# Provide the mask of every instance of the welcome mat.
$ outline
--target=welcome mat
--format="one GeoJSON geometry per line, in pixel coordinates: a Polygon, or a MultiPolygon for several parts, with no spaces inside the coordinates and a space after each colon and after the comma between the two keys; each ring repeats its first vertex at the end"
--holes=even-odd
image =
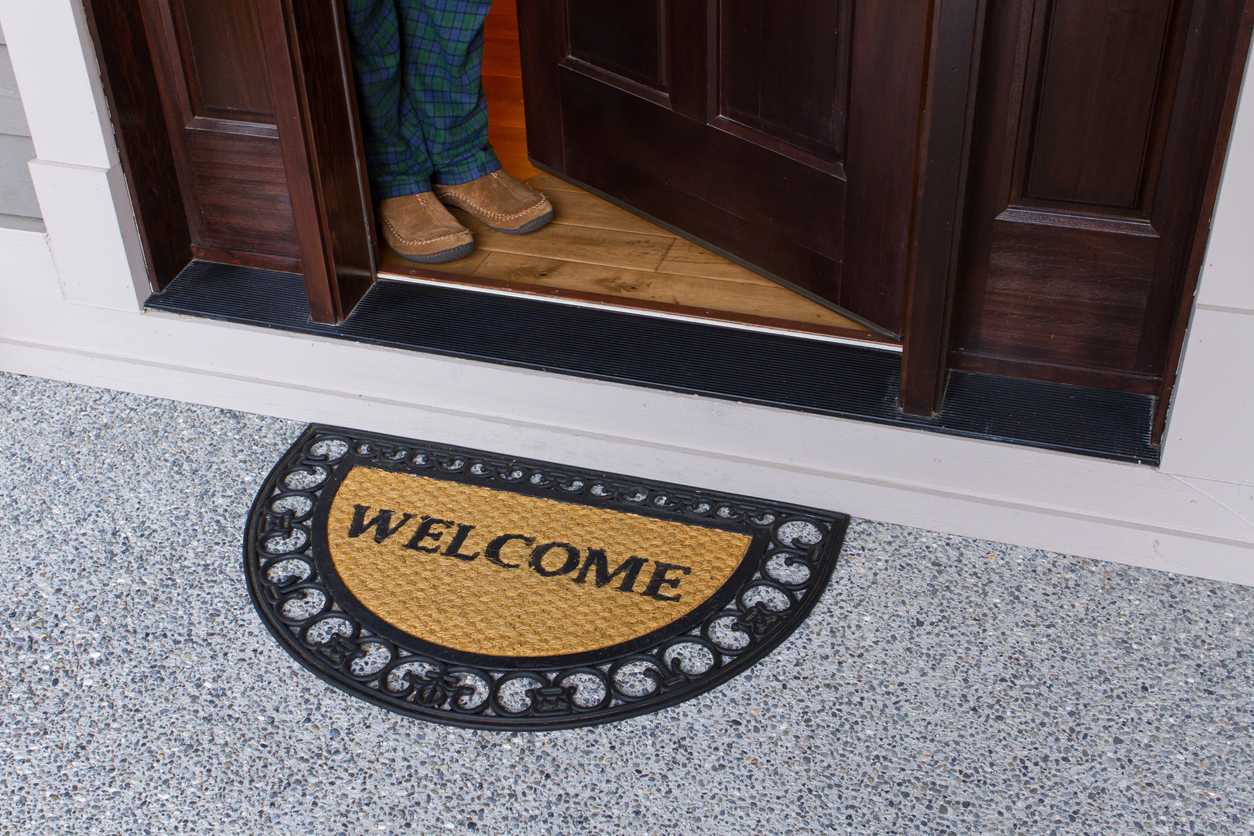
{"type": "Polygon", "coordinates": [[[834,568],[848,522],[847,515],[344,429],[311,426],[268,476],[252,508],[244,548],[250,596],[270,631],[302,665],[335,686],[385,708],[441,723],[501,729],[536,730],[590,725],[652,712],[707,691],[747,668],[787,638],[816,604],[834,568]]]}

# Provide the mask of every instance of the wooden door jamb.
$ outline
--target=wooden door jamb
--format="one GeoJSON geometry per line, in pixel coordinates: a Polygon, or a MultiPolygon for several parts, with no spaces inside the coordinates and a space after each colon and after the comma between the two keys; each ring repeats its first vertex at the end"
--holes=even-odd
{"type": "Polygon", "coordinates": [[[303,0],[256,0],[280,139],[294,215],[311,316],[315,322],[334,323],[345,319],[373,282],[377,271],[372,207],[366,178],[363,147],[341,0],[310,2],[303,0]]]}
{"type": "Polygon", "coordinates": [[[930,415],[940,408],[945,383],[949,325],[957,279],[958,257],[981,53],[983,43],[986,0],[935,0],[921,120],[915,202],[903,314],[903,346],[899,406],[907,414],[930,415]]]}

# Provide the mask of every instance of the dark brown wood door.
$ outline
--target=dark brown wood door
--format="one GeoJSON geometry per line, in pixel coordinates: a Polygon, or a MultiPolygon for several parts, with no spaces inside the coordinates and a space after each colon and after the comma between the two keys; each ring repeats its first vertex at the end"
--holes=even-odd
{"type": "Polygon", "coordinates": [[[990,0],[973,145],[965,248],[954,319],[952,364],[957,368],[1160,394],[1176,327],[1187,316],[1185,280],[1205,241],[1198,224],[1226,137],[1220,132],[1230,74],[1244,62],[1242,3],[1237,0],[990,0]]]}
{"type": "Polygon", "coordinates": [[[901,330],[930,16],[930,4],[884,0],[800,0],[785,3],[755,0],[519,0],[529,148],[534,160],[721,249],[810,294],[827,300],[892,334],[901,330]]]}

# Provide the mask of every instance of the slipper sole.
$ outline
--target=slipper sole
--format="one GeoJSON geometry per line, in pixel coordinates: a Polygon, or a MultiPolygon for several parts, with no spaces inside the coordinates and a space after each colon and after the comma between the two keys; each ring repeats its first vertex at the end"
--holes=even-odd
{"type": "Polygon", "coordinates": [[[410,255],[401,253],[393,248],[397,255],[404,259],[412,262],[428,264],[441,263],[457,260],[468,256],[476,249],[473,241],[450,249],[422,255],[410,255]]]}
{"type": "Polygon", "coordinates": [[[550,222],[554,218],[555,211],[551,208],[547,213],[530,221],[519,227],[510,229],[496,227],[486,223],[485,224],[495,231],[512,235],[523,235],[536,231],[550,222]]]}

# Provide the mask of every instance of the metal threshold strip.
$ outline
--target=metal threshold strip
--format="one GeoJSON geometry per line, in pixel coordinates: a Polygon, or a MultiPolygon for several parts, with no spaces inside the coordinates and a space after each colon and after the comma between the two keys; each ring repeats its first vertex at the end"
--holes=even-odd
{"type": "Polygon", "coordinates": [[[599,306],[562,304],[521,294],[486,293],[455,286],[384,279],[377,281],[345,323],[327,325],[311,322],[301,275],[193,261],[165,291],[148,299],[148,309],[441,355],[471,359],[872,422],[1137,463],[1158,464],[1159,450],[1150,440],[1154,398],[1144,395],[955,371],[951,373],[942,410],[928,419],[905,414],[897,408],[900,356],[883,348],[678,318],[650,316],[599,306]]]}

